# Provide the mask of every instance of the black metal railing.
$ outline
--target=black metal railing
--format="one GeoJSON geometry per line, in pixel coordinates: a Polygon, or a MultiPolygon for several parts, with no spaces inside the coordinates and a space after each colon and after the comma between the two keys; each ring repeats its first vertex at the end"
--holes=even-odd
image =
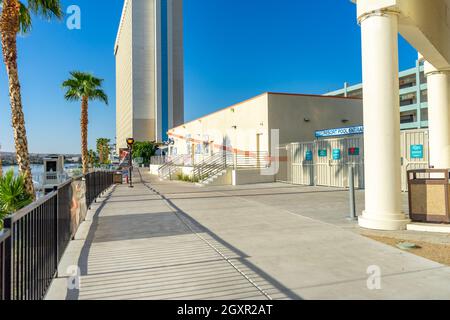
{"type": "Polygon", "coordinates": [[[86,202],[88,207],[90,207],[97,197],[105,190],[105,186],[109,186],[113,184],[113,173],[109,171],[96,171],[89,174],[85,176],[86,182],[86,202]]]}
{"type": "MultiPolygon", "coordinates": [[[[43,299],[52,280],[56,274],[59,262],[72,237],[71,214],[71,206],[72,194],[71,179],[57,188],[49,194],[12,215],[4,219],[4,230],[0,232],[0,300],[36,300],[43,299]]],[[[113,184],[113,172],[102,171],[89,173],[85,176],[86,184],[86,200],[88,207],[104,191],[113,184]]]]}

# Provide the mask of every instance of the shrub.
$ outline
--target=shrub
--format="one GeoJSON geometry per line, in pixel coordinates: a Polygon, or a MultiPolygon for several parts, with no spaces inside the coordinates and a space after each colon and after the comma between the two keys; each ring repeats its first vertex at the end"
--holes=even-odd
{"type": "Polygon", "coordinates": [[[177,176],[177,180],[187,182],[195,183],[199,182],[199,179],[196,177],[191,177],[190,175],[186,175],[182,173],[178,173],[177,176]]]}
{"type": "Polygon", "coordinates": [[[13,170],[9,170],[3,177],[0,177],[0,228],[3,228],[3,219],[7,216],[15,212],[28,205],[32,202],[32,196],[26,192],[25,185],[25,181],[23,176],[19,175],[15,176],[13,170]]]}

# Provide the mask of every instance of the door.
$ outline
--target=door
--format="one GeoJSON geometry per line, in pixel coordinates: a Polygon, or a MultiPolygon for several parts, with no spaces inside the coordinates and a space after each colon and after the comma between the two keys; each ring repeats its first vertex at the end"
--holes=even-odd
{"type": "Polygon", "coordinates": [[[329,140],[317,140],[315,143],[316,175],[315,179],[316,185],[323,186],[330,186],[331,182],[331,167],[330,149],[329,140]]]}
{"type": "Polygon", "coordinates": [[[423,130],[409,130],[401,132],[401,185],[402,191],[406,192],[408,191],[407,174],[407,170],[420,169],[424,169],[429,168],[429,139],[428,130],[421,129],[423,130]]]}
{"type": "Polygon", "coordinates": [[[326,186],[344,188],[348,187],[349,183],[348,178],[349,167],[353,166],[355,175],[355,187],[360,188],[364,188],[364,175],[363,152],[363,139],[362,135],[350,137],[318,140],[316,142],[316,183],[320,186],[326,186]]]}
{"type": "Polygon", "coordinates": [[[314,177],[314,142],[306,142],[302,143],[293,143],[288,146],[288,159],[290,163],[290,170],[289,175],[291,180],[293,184],[308,185],[314,185],[315,182],[314,177]]]}
{"type": "Polygon", "coordinates": [[[364,150],[363,135],[346,138],[346,148],[345,153],[347,172],[347,177],[345,187],[349,187],[348,178],[348,168],[353,166],[354,170],[354,174],[355,188],[364,189],[364,150]]]}

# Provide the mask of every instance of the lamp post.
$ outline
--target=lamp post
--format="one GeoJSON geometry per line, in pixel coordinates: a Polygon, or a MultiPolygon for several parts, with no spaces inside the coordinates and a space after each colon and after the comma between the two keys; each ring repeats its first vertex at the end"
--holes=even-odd
{"type": "Polygon", "coordinates": [[[129,187],[132,188],[133,188],[132,179],[132,155],[133,147],[135,140],[132,138],[127,138],[126,141],[127,144],[129,149],[129,187]]]}

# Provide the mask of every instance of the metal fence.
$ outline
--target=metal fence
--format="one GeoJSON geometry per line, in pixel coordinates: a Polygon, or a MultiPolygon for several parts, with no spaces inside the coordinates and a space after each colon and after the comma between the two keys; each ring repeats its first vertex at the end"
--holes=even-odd
{"type": "MultiPolygon", "coordinates": [[[[56,274],[59,262],[71,238],[71,206],[72,196],[71,179],[44,197],[4,219],[4,230],[0,232],[0,300],[36,300],[43,299],[52,280],[56,274]]],[[[113,172],[93,172],[85,176],[86,182],[86,201],[89,206],[99,194],[112,185],[113,172]]]]}
{"type": "Polygon", "coordinates": [[[169,161],[170,161],[170,157],[164,155],[160,155],[158,156],[152,156],[150,159],[150,165],[162,165],[169,161]]]}
{"type": "MultiPolygon", "coordinates": [[[[349,186],[348,171],[351,166],[354,170],[355,176],[355,186],[360,189],[364,188],[364,146],[363,135],[355,135],[342,138],[335,138],[321,139],[310,142],[290,143],[279,148],[280,158],[286,159],[280,162],[280,169],[277,175],[277,181],[303,185],[311,185],[337,187],[345,188],[349,186]]],[[[401,191],[408,192],[407,171],[413,169],[424,169],[429,167],[429,148],[428,129],[402,131],[400,135],[401,141],[400,149],[401,153],[401,191]]]]}

